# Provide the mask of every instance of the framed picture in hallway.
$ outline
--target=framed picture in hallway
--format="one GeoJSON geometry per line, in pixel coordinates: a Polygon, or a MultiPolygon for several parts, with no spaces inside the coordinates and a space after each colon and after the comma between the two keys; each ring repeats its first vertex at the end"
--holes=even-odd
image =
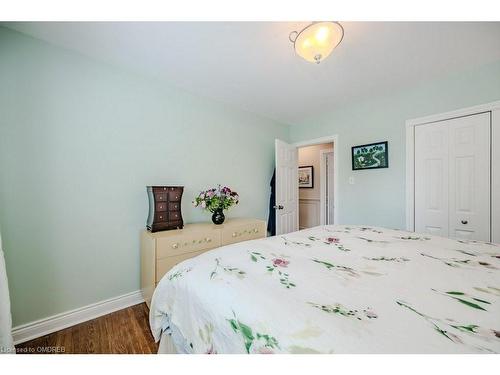
{"type": "Polygon", "coordinates": [[[355,146],[352,147],[352,170],[372,169],[383,168],[388,168],[388,141],[383,141],[385,142],[381,142],[355,146]]]}
{"type": "Polygon", "coordinates": [[[314,186],[314,177],[313,166],[302,166],[298,168],[298,180],[299,180],[298,184],[299,188],[313,188],[314,186]]]}

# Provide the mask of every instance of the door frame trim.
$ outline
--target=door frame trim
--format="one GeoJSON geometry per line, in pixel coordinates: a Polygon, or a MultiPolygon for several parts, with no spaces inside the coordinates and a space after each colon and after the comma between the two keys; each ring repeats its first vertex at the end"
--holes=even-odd
{"type": "MultiPolygon", "coordinates": [[[[327,192],[326,185],[327,187],[326,180],[327,171],[325,159],[326,154],[334,152],[334,148],[330,148],[328,149],[324,149],[319,151],[320,157],[320,225],[325,225],[327,220],[326,221],[327,214],[325,204],[327,192]]],[[[333,202],[334,210],[334,216],[335,214],[335,206],[333,202]]],[[[335,171],[335,159],[334,161],[334,173],[335,171]]],[[[334,176],[334,187],[335,185],[335,174],[334,176]]]]}
{"type": "MultiPolygon", "coordinates": [[[[334,198],[333,202],[334,212],[334,223],[332,224],[339,225],[338,193],[338,177],[339,173],[338,169],[339,161],[339,134],[334,135],[326,136],[298,142],[291,144],[298,148],[303,147],[326,143],[333,143],[334,163],[334,185],[333,190],[334,198]]],[[[325,207],[320,207],[320,213],[324,208],[325,207]]],[[[320,224],[321,222],[321,212],[320,214],[320,224]]]]}
{"type": "MultiPolygon", "coordinates": [[[[462,117],[488,112],[500,111],[500,100],[492,102],[441,113],[418,118],[410,119],[406,121],[406,182],[406,230],[414,232],[415,230],[414,214],[415,208],[414,196],[415,170],[415,149],[414,145],[415,139],[415,127],[421,125],[462,117]]],[[[493,183],[494,175],[499,167],[493,165],[494,160],[492,158],[491,165],[491,170],[492,174],[490,179],[492,185],[490,191],[493,191],[493,183]]],[[[500,127],[500,121],[491,115],[491,131],[496,128],[500,127]]],[[[490,201],[493,209],[498,203],[493,201],[495,197],[492,196],[490,201]]],[[[493,230],[494,226],[493,220],[490,220],[491,229],[493,230]]],[[[492,239],[494,235],[492,230],[490,231],[492,239]]],[[[491,139],[493,142],[493,133],[491,139]]]]}

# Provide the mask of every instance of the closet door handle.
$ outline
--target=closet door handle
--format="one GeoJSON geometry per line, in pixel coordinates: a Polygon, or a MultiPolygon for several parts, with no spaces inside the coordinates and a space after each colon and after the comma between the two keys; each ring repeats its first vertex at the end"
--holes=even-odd
{"type": "Polygon", "coordinates": [[[466,224],[468,224],[468,221],[466,220],[461,220],[461,223],[465,225],[466,224]]]}
{"type": "Polygon", "coordinates": [[[274,210],[275,209],[281,210],[284,209],[284,206],[280,205],[276,205],[278,206],[274,206],[274,210]]]}

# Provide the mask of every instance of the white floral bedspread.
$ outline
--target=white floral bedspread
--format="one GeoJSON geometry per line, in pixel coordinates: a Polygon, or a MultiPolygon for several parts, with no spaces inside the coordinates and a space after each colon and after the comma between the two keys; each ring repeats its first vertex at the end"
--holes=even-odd
{"type": "Polygon", "coordinates": [[[322,226],[285,235],[225,246],[179,264],[162,279],[153,296],[149,323],[157,341],[162,332],[179,332],[184,341],[182,351],[200,353],[500,353],[500,245],[459,241],[382,228],[351,226],[322,226]]]}

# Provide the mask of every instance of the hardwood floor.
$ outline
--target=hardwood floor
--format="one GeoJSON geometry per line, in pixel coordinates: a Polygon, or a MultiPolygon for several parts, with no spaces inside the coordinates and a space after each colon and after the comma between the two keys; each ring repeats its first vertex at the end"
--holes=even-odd
{"type": "Polygon", "coordinates": [[[158,346],[154,341],[149,328],[148,308],[146,304],[142,303],[77,325],[15,346],[18,354],[62,353],[87,354],[142,354],[157,353],[158,346]]]}

